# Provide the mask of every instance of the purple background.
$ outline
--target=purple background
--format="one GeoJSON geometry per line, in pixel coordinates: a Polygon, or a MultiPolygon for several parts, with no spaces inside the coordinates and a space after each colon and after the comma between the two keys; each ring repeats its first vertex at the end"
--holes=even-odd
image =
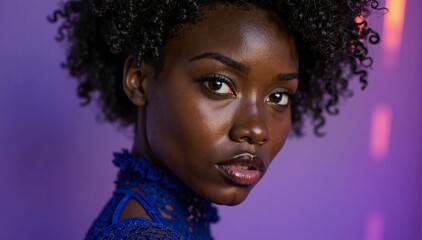
{"type": "MultiPolygon", "coordinates": [[[[302,139],[291,139],[275,160],[266,176],[256,187],[244,203],[235,207],[220,207],[221,221],[213,228],[216,239],[260,239],[327,240],[373,240],[422,239],[422,69],[421,1],[408,0],[407,4],[402,46],[395,68],[383,66],[383,57],[382,45],[371,47],[376,62],[370,75],[370,86],[363,92],[357,90],[355,96],[342,109],[340,116],[329,119],[329,124],[325,129],[328,135],[320,139],[310,135],[302,139]],[[372,111],[379,103],[388,106],[392,112],[390,148],[386,157],[379,161],[372,160],[369,150],[372,111]]],[[[80,108],[75,94],[76,82],[72,80],[58,67],[65,53],[53,40],[57,28],[46,23],[46,15],[57,6],[57,0],[32,1],[15,0],[0,2],[0,162],[0,239],[81,239],[94,219],[111,195],[116,170],[111,163],[111,152],[131,146],[130,133],[119,132],[112,125],[95,122],[95,114],[99,111],[94,107],[80,108]]],[[[376,29],[381,31],[383,15],[375,18],[376,29]]],[[[356,90],[360,87],[356,80],[353,85],[356,90]]]]}

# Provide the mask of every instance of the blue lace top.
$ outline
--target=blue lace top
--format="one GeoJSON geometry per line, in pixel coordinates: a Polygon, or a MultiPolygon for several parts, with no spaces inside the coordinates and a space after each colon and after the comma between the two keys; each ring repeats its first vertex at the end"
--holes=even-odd
{"type": "Polygon", "coordinates": [[[115,158],[113,162],[120,170],[116,184],[116,189],[111,199],[106,205],[87,234],[86,239],[206,239],[212,239],[210,232],[210,223],[214,223],[218,221],[217,211],[210,202],[197,195],[180,181],[168,170],[159,168],[153,165],[146,159],[133,157],[127,150],[123,150],[123,152],[114,154],[115,158]],[[144,208],[151,220],[139,217],[119,219],[120,213],[128,199],[134,199],[144,208]]]}

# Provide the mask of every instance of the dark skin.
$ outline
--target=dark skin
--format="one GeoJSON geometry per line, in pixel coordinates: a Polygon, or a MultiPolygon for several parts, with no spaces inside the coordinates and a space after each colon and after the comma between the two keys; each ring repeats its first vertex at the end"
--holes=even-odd
{"type": "MultiPolygon", "coordinates": [[[[210,10],[206,10],[203,20],[191,28],[182,29],[181,36],[169,40],[166,50],[166,56],[162,71],[156,76],[153,66],[145,62],[138,68],[134,67],[132,57],[126,61],[123,86],[127,95],[138,108],[138,119],[133,154],[137,156],[144,156],[155,164],[166,167],[195,192],[214,203],[228,205],[235,205],[241,203],[256,183],[241,184],[231,181],[218,170],[216,164],[243,153],[252,154],[263,162],[263,170],[259,176],[263,175],[273,159],[283,146],[287,137],[291,123],[290,108],[290,95],[297,90],[298,56],[293,36],[277,16],[272,12],[254,8],[243,10],[233,6],[222,5],[210,10]]],[[[122,211],[121,218],[133,217],[137,216],[149,218],[141,206],[133,200],[128,202],[122,211]]]]}

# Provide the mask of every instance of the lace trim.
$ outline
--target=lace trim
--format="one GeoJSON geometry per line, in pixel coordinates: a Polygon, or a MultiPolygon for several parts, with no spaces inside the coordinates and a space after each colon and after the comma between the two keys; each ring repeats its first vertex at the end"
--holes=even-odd
{"type": "Polygon", "coordinates": [[[103,211],[92,227],[88,234],[86,239],[94,239],[101,235],[100,239],[201,239],[205,240],[212,239],[210,231],[210,223],[214,223],[218,221],[217,209],[208,201],[199,196],[176,177],[169,170],[155,166],[144,158],[137,158],[130,154],[128,150],[123,149],[121,153],[114,153],[114,158],[113,163],[120,169],[118,177],[116,181],[116,189],[112,199],[103,210],[103,211]],[[120,220],[118,219],[122,207],[129,198],[133,198],[139,202],[144,208],[147,214],[151,217],[152,221],[141,218],[131,218],[120,220]]]}
{"type": "Polygon", "coordinates": [[[115,158],[113,161],[114,165],[118,167],[121,172],[134,172],[139,174],[143,179],[152,181],[153,182],[157,182],[162,184],[166,187],[170,189],[180,190],[180,184],[176,178],[169,174],[168,170],[158,168],[150,163],[147,159],[141,157],[139,159],[130,154],[127,149],[122,149],[122,152],[116,152],[113,154],[115,158]]]}
{"type": "Polygon", "coordinates": [[[120,221],[112,225],[106,229],[104,231],[99,237],[98,239],[104,240],[111,239],[149,239],[172,240],[181,239],[174,230],[164,225],[152,222],[148,220],[140,218],[129,218],[120,221]]]}

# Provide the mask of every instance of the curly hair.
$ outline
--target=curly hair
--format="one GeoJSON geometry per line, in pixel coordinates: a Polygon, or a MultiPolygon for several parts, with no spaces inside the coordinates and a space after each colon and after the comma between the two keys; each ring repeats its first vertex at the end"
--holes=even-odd
{"type": "Polygon", "coordinates": [[[357,21],[358,17],[368,17],[372,11],[381,9],[377,0],[282,0],[278,1],[274,0],[220,0],[216,1],[202,0],[81,0],[77,1],[68,1],[62,5],[47,19],[51,22],[61,22],[56,40],[68,44],[67,57],[63,67],[69,70],[70,75],[78,80],[78,96],[83,99],[82,106],[91,103],[94,93],[99,92],[98,100],[105,119],[111,122],[118,122],[122,127],[134,124],[136,120],[136,108],[125,95],[121,86],[121,78],[125,59],[129,55],[134,55],[138,68],[143,60],[153,64],[158,73],[165,57],[164,49],[168,40],[178,34],[177,27],[183,25],[192,25],[199,21],[201,13],[206,8],[218,4],[233,4],[240,7],[253,6],[274,11],[294,34],[299,54],[300,97],[295,100],[292,106],[292,128],[295,135],[299,136],[303,135],[303,125],[306,118],[311,120],[316,135],[324,135],[321,131],[327,115],[336,115],[339,111],[337,106],[340,99],[353,96],[348,83],[355,77],[359,78],[363,90],[367,84],[367,68],[371,66],[372,60],[368,55],[367,41],[375,45],[380,39],[378,33],[369,28],[366,21],[357,21]]]}

